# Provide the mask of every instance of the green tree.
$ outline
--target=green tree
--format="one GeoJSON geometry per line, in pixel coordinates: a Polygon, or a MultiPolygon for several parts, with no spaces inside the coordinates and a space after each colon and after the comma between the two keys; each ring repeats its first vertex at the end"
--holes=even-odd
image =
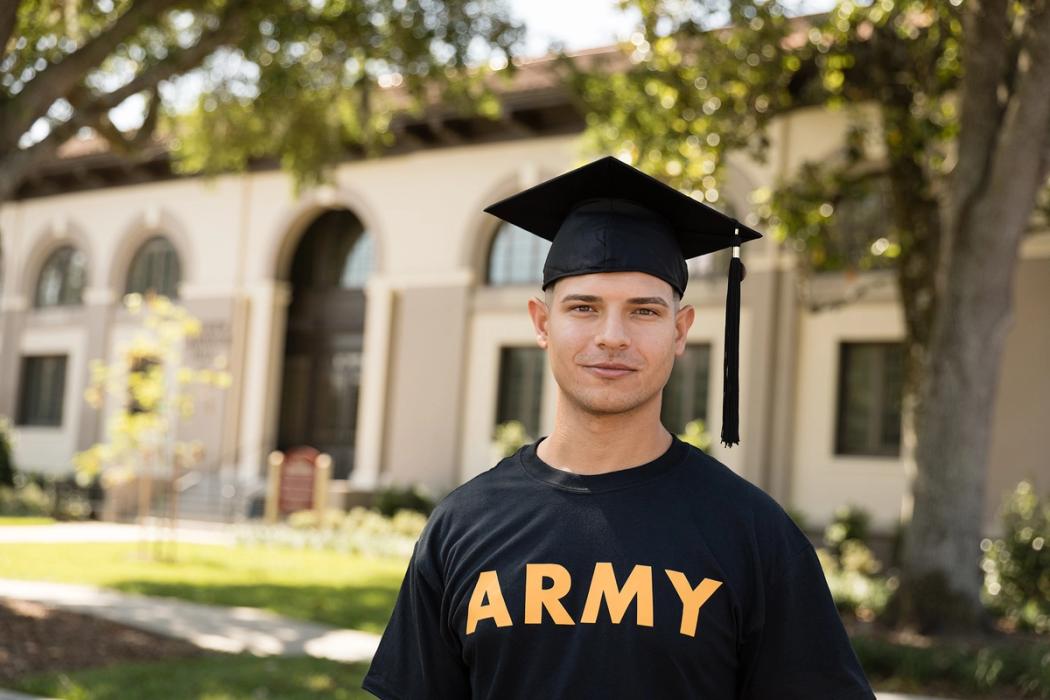
{"type": "Polygon", "coordinates": [[[5,201],[39,164],[53,158],[58,147],[85,126],[103,135],[113,148],[135,154],[148,145],[173,109],[171,92],[164,89],[172,79],[199,68],[201,96],[190,118],[166,126],[180,167],[193,170],[241,167],[252,157],[277,157],[303,182],[321,180],[326,168],[351,153],[381,146],[392,101],[378,89],[380,78],[396,90],[399,109],[419,109],[429,93],[445,100],[491,108],[478,70],[467,70],[472,50],[508,56],[522,29],[508,19],[502,0],[250,0],[97,0],[90,2],[42,0],[4,0],[0,5],[0,202],[5,201]],[[131,132],[120,131],[111,120],[111,111],[132,97],[144,104],[142,126],[131,132]]]}
{"type": "Polygon", "coordinates": [[[853,121],[838,157],[804,166],[757,201],[758,224],[796,251],[803,276],[822,270],[893,268],[903,307],[906,328],[905,421],[915,429],[917,472],[910,478],[913,501],[896,612],[898,622],[928,629],[987,625],[981,605],[980,539],[991,421],[1005,337],[1011,323],[1011,293],[1021,239],[1040,209],[1045,217],[1050,156],[1050,7],[1048,2],[883,0],[862,4],[841,0],[829,13],[791,18],[784,2],[743,0],[675,2],[630,0],[641,12],[642,24],[622,54],[586,65],[564,56],[562,64],[588,113],[587,144],[592,151],[621,153],[641,167],[718,207],[727,153],[740,150],[764,162],[768,156],[771,121],[794,110],[818,105],[841,110],[853,121]],[[850,249],[841,244],[860,222],[866,237],[850,249]],[[858,202],[868,204],[874,215],[856,216],[858,202]],[[876,119],[866,121],[862,106],[873,106],[876,119]],[[714,19],[728,23],[712,30],[714,19]]]}
{"type": "Polygon", "coordinates": [[[222,369],[223,358],[215,358],[214,367],[195,369],[184,364],[186,340],[200,336],[201,321],[163,295],[130,293],[124,296],[124,305],[131,314],[142,318],[142,328],[131,341],[120,346],[118,359],[109,364],[98,358],[91,360],[91,383],[84,393],[85,400],[96,409],[105,409],[108,396],[118,405],[106,418],[106,440],[74,454],[72,461],[79,481],[86,483],[98,478],[108,489],[135,480],[139,488],[138,514],[141,522],[150,514],[153,499],[152,486],[156,479],[170,483],[169,504],[170,525],[174,526],[177,515],[173,501],[176,482],[182,471],[200,462],[205,453],[199,440],[177,441],[179,420],[194,413],[193,397],[181,388],[199,385],[227,389],[233,381],[230,373],[222,369]]]}

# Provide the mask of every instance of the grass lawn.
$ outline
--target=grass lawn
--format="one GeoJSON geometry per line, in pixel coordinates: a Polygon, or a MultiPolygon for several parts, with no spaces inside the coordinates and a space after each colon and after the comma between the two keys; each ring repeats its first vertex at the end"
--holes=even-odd
{"type": "Polygon", "coordinates": [[[67,543],[53,544],[19,543],[0,545],[0,575],[7,578],[90,584],[131,592],[172,597],[203,603],[264,608],[292,617],[381,634],[388,622],[408,560],[358,556],[327,551],[296,550],[249,546],[231,547],[178,543],[175,563],[142,558],[138,543],[67,543]]]}
{"type": "Polygon", "coordinates": [[[55,522],[52,518],[44,517],[18,516],[0,516],[0,526],[42,525],[49,525],[55,522]]]}
{"type": "Polygon", "coordinates": [[[224,655],[209,658],[136,664],[124,664],[69,673],[56,673],[25,679],[16,690],[67,700],[275,700],[325,700],[375,699],[373,695],[360,689],[360,683],[368,667],[367,663],[348,664],[305,657],[290,658],[243,655],[224,655]]]}

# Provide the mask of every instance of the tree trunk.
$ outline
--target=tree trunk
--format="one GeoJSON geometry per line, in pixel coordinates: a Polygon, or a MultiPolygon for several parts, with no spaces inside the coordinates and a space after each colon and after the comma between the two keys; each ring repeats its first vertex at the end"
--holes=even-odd
{"type": "Polygon", "coordinates": [[[921,632],[987,630],[989,619],[979,599],[983,584],[979,545],[982,529],[988,457],[1005,338],[1012,325],[1013,284],[1021,240],[1034,208],[1036,192],[1046,181],[1050,156],[1050,2],[1042,0],[1028,8],[1016,74],[1010,68],[1007,3],[1002,0],[985,0],[972,5],[964,19],[965,39],[958,161],[944,208],[945,246],[936,272],[938,299],[932,327],[926,372],[919,385],[915,417],[916,443],[912,518],[905,531],[901,585],[895,606],[899,622],[917,626],[921,632]]]}
{"type": "Polygon", "coordinates": [[[922,632],[966,630],[987,625],[979,597],[983,582],[980,548],[989,447],[1004,342],[1012,323],[1012,285],[1022,226],[1004,231],[1002,205],[989,193],[984,195],[960,230],[945,291],[933,330],[927,370],[920,386],[916,417],[916,475],[912,489],[914,513],[905,534],[903,591],[909,597],[903,611],[905,621],[917,624],[922,632]]]}

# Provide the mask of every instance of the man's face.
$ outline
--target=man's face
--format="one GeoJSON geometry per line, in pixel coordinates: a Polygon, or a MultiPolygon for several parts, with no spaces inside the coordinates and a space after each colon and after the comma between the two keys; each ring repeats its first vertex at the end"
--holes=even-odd
{"type": "Polygon", "coordinates": [[[673,289],[669,283],[646,273],[630,271],[598,273],[565,277],[555,282],[553,302],[550,307],[538,299],[529,299],[529,311],[537,331],[538,345],[547,349],[553,375],[567,398],[583,410],[596,415],[617,414],[631,411],[658,398],[672,371],[675,356],[684,352],[687,331],[694,318],[694,308],[687,305],[674,312],[673,289]],[[625,371],[604,371],[593,366],[605,363],[623,364],[629,369],[625,371]]]}

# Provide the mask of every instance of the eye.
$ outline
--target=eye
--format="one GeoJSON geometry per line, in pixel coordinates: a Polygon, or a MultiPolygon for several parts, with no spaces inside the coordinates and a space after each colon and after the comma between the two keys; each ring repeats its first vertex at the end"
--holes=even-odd
{"type": "Polygon", "coordinates": [[[594,308],[589,305],[583,304],[579,305],[577,305],[570,308],[571,311],[574,311],[578,309],[585,308],[594,308]]]}
{"type": "Polygon", "coordinates": [[[641,311],[649,312],[649,315],[657,316],[660,314],[659,313],[652,309],[646,308],[642,308],[638,310],[641,311]]]}

